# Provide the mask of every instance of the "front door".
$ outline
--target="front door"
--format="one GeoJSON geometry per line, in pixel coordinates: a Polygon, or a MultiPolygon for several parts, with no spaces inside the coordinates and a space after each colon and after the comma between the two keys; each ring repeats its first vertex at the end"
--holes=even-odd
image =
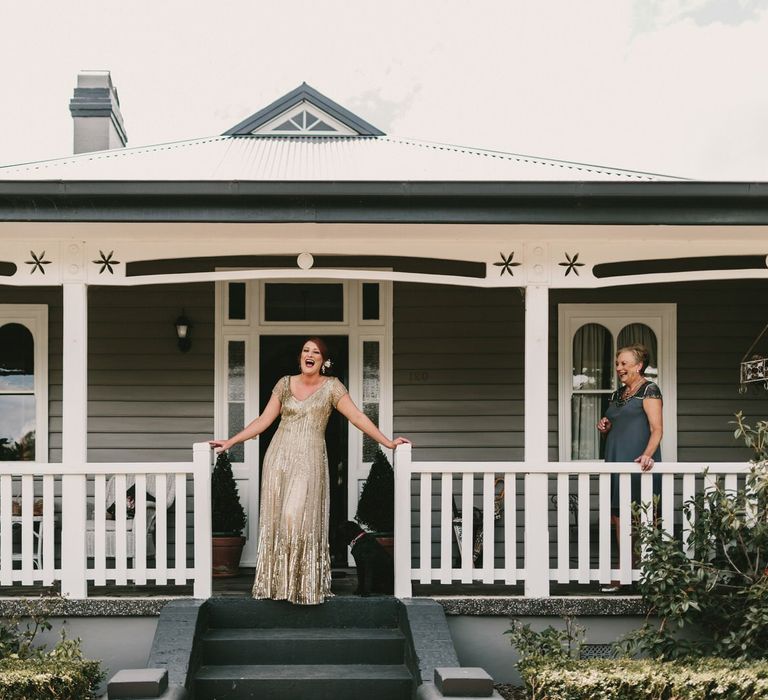
{"type": "MultiPolygon", "coordinates": [[[[216,436],[229,436],[238,432],[263,409],[277,380],[285,374],[297,374],[300,345],[309,336],[318,335],[328,343],[335,364],[334,372],[348,388],[352,400],[388,434],[392,431],[391,284],[386,282],[341,280],[290,281],[266,279],[217,283],[217,331],[216,436]]],[[[354,517],[360,490],[367,476],[377,444],[349,425],[335,411],[328,426],[327,442],[330,470],[330,528],[337,523],[354,517]]],[[[247,541],[241,562],[245,567],[256,564],[260,486],[260,465],[274,429],[256,440],[235,446],[230,453],[241,500],[248,513],[247,541]]],[[[332,559],[338,567],[346,564],[346,548],[337,545],[332,537],[332,559]]]]}
{"type": "MultiPolygon", "coordinates": [[[[348,428],[347,420],[336,411],[332,411],[326,431],[326,446],[328,454],[330,498],[329,537],[332,566],[342,566],[346,564],[346,547],[344,543],[339,543],[334,535],[339,524],[347,520],[348,428]]],[[[298,356],[306,335],[265,335],[260,337],[259,404],[263,408],[269,400],[272,389],[282,376],[298,374],[298,356]]],[[[348,336],[336,335],[323,335],[333,362],[333,373],[343,384],[348,385],[349,351],[348,336]]],[[[259,438],[259,464],[263,465],[266,451],[279,424],[279,419],[259,438]]]]}

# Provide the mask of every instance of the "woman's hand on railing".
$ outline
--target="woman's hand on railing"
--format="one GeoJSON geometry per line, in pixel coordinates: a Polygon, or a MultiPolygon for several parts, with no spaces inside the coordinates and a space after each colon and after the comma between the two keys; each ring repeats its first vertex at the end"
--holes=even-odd
{"type": "Polygon", "coordinates": [[[233,446],[230,440],[210,440],[209,445],[217,452],[225,452],[233,446]]]}
{"type": "Polygon", "coordinates": [[[648,471],[652,469],[655,463],[653,458],[648,455],[644,454],[633,460],[640,465],[642,471],[648,471]]]}
{"type": "Polygon", "coordinates": [[[386,446],[390,449],[395,449],[398,445],[407,444],[412,444],[412,441],[407,438],[399,436],[390,441],[390,443],[386,446]]]}

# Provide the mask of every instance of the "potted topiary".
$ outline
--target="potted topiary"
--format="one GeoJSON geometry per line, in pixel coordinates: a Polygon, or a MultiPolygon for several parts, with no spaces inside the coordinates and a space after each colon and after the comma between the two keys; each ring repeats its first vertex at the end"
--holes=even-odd
{"type": "Polygon", "coordinates": [[[369,529],[386,550],[393,555],[394,551],[393,533],[394,529],[394,469],[380,448],[376,452],[366,481],[361,492],[355,519],[363,526],[369,529]]]}
{"type": "Polygon", "coordinates": [[[246,522],[246,516],[240,501],[229,458],[225,451],[218,454],[211,478],[212,510],[212,539],[213,543],[212,566],[214,577],[233,577],[239,573],[239,563],[245,539],[242,535],[246,522]]]}

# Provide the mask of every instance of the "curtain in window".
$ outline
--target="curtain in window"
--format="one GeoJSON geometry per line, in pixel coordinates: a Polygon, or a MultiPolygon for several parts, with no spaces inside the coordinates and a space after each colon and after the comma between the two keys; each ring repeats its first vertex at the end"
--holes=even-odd
{"type": "Polygon", "coordinates": [[[34,342],[31,332],[25,326],[15,323],[9,323],[0,327],[0,461],[35,460],[35,421],[36,417],[34,387],[34,342]]]}
{"type": "Polygon", "coordinates": [[[616,349],[637,343],[644,345],[649,350],[649,365],[645,373],[648,378],[658,383],[658,352],[656,335],[647,325],[640,323],[633,323],[623,328],[618,336],[616,349]]]}
{"type": "Polygon", "coordinates": [[[601,450],[600,435],[595,426],[601,416],[607,390],[611,389],[613,358],[612,338],[610,332],[600,324],[586,324],[576,332],[573,342],[573,368],[572,387],[574,391],[590,393],[574,393],[571,401],[572,422],[571,459],[599,459],[601,450]]]}

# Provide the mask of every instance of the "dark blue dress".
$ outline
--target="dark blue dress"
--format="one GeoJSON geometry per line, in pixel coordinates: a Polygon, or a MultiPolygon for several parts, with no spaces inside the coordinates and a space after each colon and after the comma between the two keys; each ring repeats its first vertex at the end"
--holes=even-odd
{"type": "MultiPolygon", "coordinates": [[[[605,416],[611,421],[612,426],[607,435],[605,449],[605,462],[632,462],[644,452],[651,434],[650,427],[643,405],[644,399],[661,399],[662,395],[658,386],[654,382],[648,381],[627,399],[621,398],[623,389],[617,391],[612,394],[605,416]]],[[[611,505],[613,514],[618,515],[619,493],[619,480],[617,475],[611,475],[611,505]]],[[[631,497],[634,502],[640,502],[640,473],[631,476],[631,497]]],[[[654,473],[653,478],[653,495],[661,495],[661,476],[654,473]]],[[[660,447],[651,456],[656,461],[661,461],[660,447]]]]}

